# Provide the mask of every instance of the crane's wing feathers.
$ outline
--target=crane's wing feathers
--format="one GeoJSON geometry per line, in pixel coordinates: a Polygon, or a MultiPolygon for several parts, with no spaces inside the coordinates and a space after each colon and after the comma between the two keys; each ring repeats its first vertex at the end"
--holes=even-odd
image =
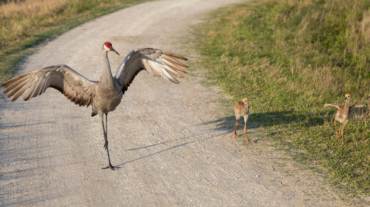
{"type": "Polygon", "coordinates": [[[333,107],[338,109],[339,111],[340,107],[341,106],[334,104],[325,104],[324,107],[333,107]]]}
{"type": "Polygon", "coordinates": [[[92,102],[94,92],[98,82],[92,81],[89,80],[66,65],[56,65],[54,66],[50,66],[45,68],[32,71],[22,75],[20,75],[9,80],[4,83],[3,86],[11,84],[4,92],[5,93],[10,92],[7,97],[10,97],[14,95],[12,101],[17,100],[22,94],[25,101],[42,94],[50,87],[54,88],[58,90],[62,93],[69,99],[76,104],[80,106],[89,106],[92,102]]]}
{"type": "Polygon", "coordinates": [[[350,107],[350,108],[361,107],[366,107],[366,105],[359,104],[355,104],[351,106],[350,107]]]}
{"type": "Polygon", "coordinates": [[[123,62],[122,62],[117,71],[115,77],[116,79],[121,85],[122,92],[124,93],[132,82],[135,77],[140,71],[145,69],[151,74],[156,77],[163,77],[175,83],[180,83],[176,78],[181,78],[185,77],[180,73],[187,73],[181,67],[187,68],[188,66],[178,60],[178,59],[187,61],[187,58],[181,56],[173,53],[151,48],[144,48],[142,49],[136,49],[130,52],[123,62]]]}

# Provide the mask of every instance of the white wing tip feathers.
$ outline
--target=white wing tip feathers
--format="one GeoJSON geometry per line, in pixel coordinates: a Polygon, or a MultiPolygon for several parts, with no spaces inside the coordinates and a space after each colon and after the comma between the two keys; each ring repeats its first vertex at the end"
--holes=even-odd
{"type": "Polygon", "coordinates": [[[186,77],[181,73],[186,73],[186,72],[183,68],[187,68],[188,66],[176,59],[184,60],[185,61],[189,59],[171,52],[162,51],[161,55],[157,58],[156,59],[152,59],[148,58],[142,59],[143,64],[146,70],[151,74],[157,77],[161,77],[160,76],[164,77],[172,82],[177,84],[180,83],[176,78],[182,78],[186,77]]]}

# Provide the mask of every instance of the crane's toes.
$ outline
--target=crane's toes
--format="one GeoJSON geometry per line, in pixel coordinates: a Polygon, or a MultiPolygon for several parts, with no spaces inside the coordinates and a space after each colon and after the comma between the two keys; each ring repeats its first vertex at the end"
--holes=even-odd
{"type": "Polygon", "coordinates": [[[103,169],[109,169],[113,170],[117,170],[121,167],[113,166],[110,164],[106,167],[102,168],[103,169]]]}
{"type": "Polygon", "coordinates": [[[253,143],[255,142],[253,142],[249,139],[247,138],[244,142],[245,144],[248,140],[248,142],[253,143]]]}
{"type": "Polygon", "coordinates": [[[234,132],[230,137],[230,138],[234,136],[235,138],[235,140],[238,136],[236,132],[234,132]]]}

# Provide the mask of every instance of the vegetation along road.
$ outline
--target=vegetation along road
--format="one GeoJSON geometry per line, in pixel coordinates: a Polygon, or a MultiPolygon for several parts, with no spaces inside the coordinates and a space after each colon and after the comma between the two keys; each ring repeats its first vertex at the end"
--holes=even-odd
{"type": "MultiPolygon", "coordinates": [[[[189,57],[191,66],[188,74],[177,86],[161,78],[155,78],[144,72],[140,72],[124,96],[120,105],[109,116],[109,143],[112,162],[121,168],[115,171],[100,170],[107,163],[100,119],[90,117],[91,109],[77,107],[57,91],[50,89],[44,94],[27,102],[20,100],[12,102],[4,96],[0,101],[0,206],[30,205],[35,206],[112,206],[121,205],[152,206],[348,206],[324,180],[321,175],[294,161],[282,151],[277,151],[268,139],[274,134],[280,135],[282,125],[270,124],[279,118],[277,114],[260,110],[261,100],[251,90],[238,94],[230,93],[230,85],[223,83],[222,90],[234,97],[223,96],[219,88],[201,85],[203,72],[197,67],[209,69],[207,65],[218,69],[227,62],[234,66],[243,61],[236,56],[233,61],[217,47],[224,39],[215,37],[227,29],[245,43],[244,36],[253,33],[235,31],[229,27],[246,25],[237,14],[255,17],[258,10],[241,10],[249,7],[244,5],[233,8],[234,13],[227,13],[228,9],[218,10],[210,16],[216,20],[202,26],[202,19],[212,10],[243,1],[237,0],[165,0],[142,3],[110,14],[81,25],[57,37],[38,46],[33,54],[27,57],[17,74],[56,64],[66,64],[91,80],[97,80],[101,76],[103,63],[101,49],[103,42],[110,41],[121,56],[112,53],[109,57],[113,72],[132,49],[144,47],[159,48],[189,57]],[[240,140],[230,139],[235,122],[232,115],[232,104],[226,107],[219,101],[233,102],[241,99],[248,95],[251,105],[251,113],[248,125],[248,136],[254,143],[242,144],[244,136],[240,136],[240,140]],[[199,48],[195,50],[191,38],[191,33],[195,33],[199,48]],[[213,57],[222,62],[200,58],[198,49],[203,56],[213,57]],[[268,116],[269,124],[263,125],[263,116],[268,116]],[[224,29],[215,30],[212,26],[217,25],[224,29]],[[213,56],[207,52],[222,52],[213,56]],[[261,126],[267,127],[270,131],[261,130],[261,126]]],[[[231,41],[235,37],[225,36],[230,44],[222,49],[238,45],[231,41]]],[[[250,90],[261,80],[254,79],[246,82],[251,84],[250,90]]],[[[252,18],[250,23],[258,28],[259,23],[252,18]]],[[[247,46],[252,49],[262,38],[247,46]]],[[[274,64],[261,61],[263,66],[274,64]]],[[[262,68],[256,68],[255,73],[262,72],[262,68]]],[[[241,128],[237,134],[244,135],[241,128]]],[[[210,75],[218,74],[208,70],[210,75]]],[[[278,77],[275,72],[270,77],[278,77]]],[[[222,77],[233,81],[232,77],[222,77]]],[[[256,91],[261,95],[271,95],[256,91]]],[[[293,117],[298,120],[303,117],[293,117]]]]}

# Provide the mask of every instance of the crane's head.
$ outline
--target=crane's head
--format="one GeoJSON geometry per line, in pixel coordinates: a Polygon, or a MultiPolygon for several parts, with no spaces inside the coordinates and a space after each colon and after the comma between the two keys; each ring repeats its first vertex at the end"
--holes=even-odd
{"type": "Polygon", "coordinates": [[[113,48],[111,43],[109,42],[105,42],[103,45],[103,52],[104,50],[107,51],[112,51],[116,53],[118,55],[120,54],[113,48]]]}
{"type": "Polygon", "coordinates": [[[243,101],[245,103],[249,103],[249,102],[248,98],[244,98],[243,101]]]}
{"type": "Polygon", "coordinates": [[[348,100],[346,99],[350,100],[351,98],[351,97],[350,93],[346,93],[345,96],[345,100],[348,100]]]}

